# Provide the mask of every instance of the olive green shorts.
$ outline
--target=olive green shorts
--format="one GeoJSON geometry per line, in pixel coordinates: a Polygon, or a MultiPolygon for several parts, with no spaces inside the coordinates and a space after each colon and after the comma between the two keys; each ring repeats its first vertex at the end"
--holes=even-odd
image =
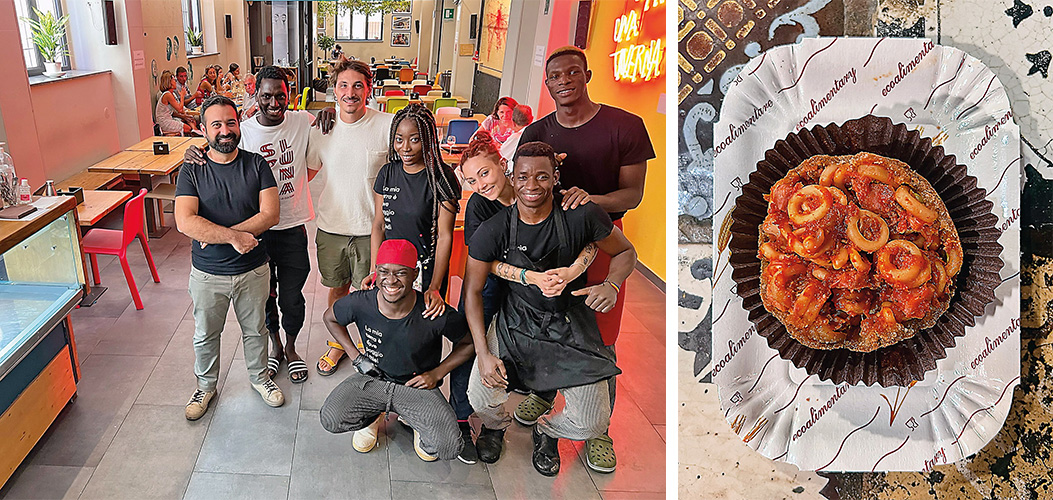
{"type": "Polygon", "coordinates": [[[325,287],[336,288],[351,285],[357,289],[370,271],[371,260],[370,253],[370,236],[347,236],[328,233],[318,228],[316,235],[316,243],[318,266],[322,278],[321,282],[325,287]]]}

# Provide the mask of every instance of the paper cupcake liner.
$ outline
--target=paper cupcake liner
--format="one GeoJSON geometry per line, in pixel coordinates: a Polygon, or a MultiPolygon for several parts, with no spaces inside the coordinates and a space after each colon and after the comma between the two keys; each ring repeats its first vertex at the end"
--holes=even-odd
{"type": "Polygon", "coordinates": [[[729,250],[736,290],[758,332],[779,355],[808,373],[835,384],[843,383],[887,386],[905,386],[924,377],[947,353],[956,341],[994,299],[994,290],[1001,282],[999,272],[1003,265],[1000,255],[1002,247],[997,240],[1001,233],[995,226],[998,218],[992,213],[993,203],[986,199],[986,192],[954,157],[903,124],[893,124],[889,118],[868,115],[839,125],[817,126],[790,134],[767,151],[744,186],[731,215],[729,250]],[[768,204],[763,198],[777,181],[807,158],[817,155],[850,155],[865,151],[903,161],[928,180],[944,202],[959,234],[964,255],[962,267],[955,280],[956,291],[947,310],[932,328],[920,330],[914,337],[865,354],[844,349],[820,350],[807,347],[792,338],[782,323],[764,308],[760,295],[760,261],[758,255],[759,227],[767,213],[768,204]]]}

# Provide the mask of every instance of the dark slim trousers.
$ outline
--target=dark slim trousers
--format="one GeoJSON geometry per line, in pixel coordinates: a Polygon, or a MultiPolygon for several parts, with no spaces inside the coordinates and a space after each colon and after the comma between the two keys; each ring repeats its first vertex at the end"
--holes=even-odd
{"type": "Polygon", "coordinates": [[[287,337],[296,337],[305,322],[305,300],[303,289],[311,269],[308,251],[308,239],[305,227],[301,225],[283,230],[269,230],[263,233],[262,240],[270,258],[270,292],[266,305],[266,326],[269,332],[277,332],[280,326],[285,330],[287,337]],[[279,309],[281,316],[279,323],[279,309]]]}
{"type": "MultiPolygon", "coordinates": [[[[467,389],[473,365],[475,361],[474,354],[469,360],[452,370],[450,374],[450,403],[453,407],[459,421],[466,421],[474,411],[467,397],[467,389]]],[[[501,294],[499,278],[493,275],[488,275],[482,294],[484,313],[484,324],[487,329],[501,304],[501,294]]],[[[462,293],[460,301],[462,312],[464,312],[464,292],[462,287],[462,293]]]]}

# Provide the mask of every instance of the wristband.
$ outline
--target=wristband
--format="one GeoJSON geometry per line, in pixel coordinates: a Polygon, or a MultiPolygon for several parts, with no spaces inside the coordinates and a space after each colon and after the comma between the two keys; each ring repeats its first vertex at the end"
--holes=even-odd
{"type": "Polygon", "coordinates": [[[603,283],[609,284],[616,289],[616,293],[620,293],[620,286],[614,282],[609,280],[605,280],[603,283]]]}
{"type": "Polygon", "coordinates": [[[520,278],[521,284],[526,285],[527,285],[526,277],[526,273],[527,271],[524,267],[521,271],[520,278]]]}

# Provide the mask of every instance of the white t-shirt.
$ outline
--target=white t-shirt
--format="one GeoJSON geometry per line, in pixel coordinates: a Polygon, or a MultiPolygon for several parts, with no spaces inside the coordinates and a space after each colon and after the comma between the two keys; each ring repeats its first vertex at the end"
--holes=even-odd
{"type": "Polygon", "coordinates": [[[314,211],[307,181],[307,153],[314,117],[308,111],[287,111],[281,124],[269,127],[261,125],[256,117],[250,118],[241,123],[242,138],[239,147],[245,150],[260,154],[268,162],[277,183],[280,203],[280,222],[271,229],[278,230],[288,229],[306,223],[314,218],[314,211]]]}
{"type": "Polygon", "coordinates": [[[501,146],[499,151],[502,157],[507,160],[508,169],[511,170],[513,163],[513,157],[519,145],[520,139],[525,129],[525,126],[524,128],[512,133],[501,146]]]}
{"type": "Polygon", "coordinates": [[[329,233],[347,236],[365,236],[371,233],[374,214],[373,184],[381,167],[387,162],[388,147],[391,123],[394,115],[367,108],[365,116],[351,124],[345,123],[338,116],[333,129],[327,136],[316,129],[311,130],[307,166],[312,169],[321,169],[309,184],[317,209],[317,228],[329,233]]]}

